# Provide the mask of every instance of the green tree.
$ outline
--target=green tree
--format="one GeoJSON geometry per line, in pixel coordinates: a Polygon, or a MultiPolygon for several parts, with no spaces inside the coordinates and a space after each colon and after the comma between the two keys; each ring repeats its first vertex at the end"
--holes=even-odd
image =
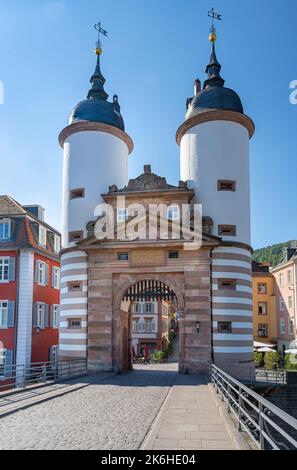
{"type": "Polygon", "coordinates": [[[256,352],[254,352],[254,356],[255,366],[257,368],[263,366],[264,362],[262,353],[256,352]]]}
{"type": "Polygon", "coordinates": [[[285,356],[285,369],[290,370],[297,370],[297,355],[293,355],[288,353],[285,356]]]}
{"type": "Polygon", "coordinates": [[[264,360],[265,368],[269,369],[273,369],[274,367],[279,365],[280,360],[280,356],[278,352],[274,351],[272,352],[266,352],[264,356],[264,360]]]}

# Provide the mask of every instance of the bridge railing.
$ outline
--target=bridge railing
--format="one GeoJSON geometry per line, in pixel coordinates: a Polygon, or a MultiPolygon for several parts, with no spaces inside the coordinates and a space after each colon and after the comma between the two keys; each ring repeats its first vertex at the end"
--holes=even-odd
{"type": "Polygon", "coordinates": [[[44,362],[24,364],[20,364],[9,366],[0,366],[0,392],[6,391],[14,388],[23,389],[29,386],[34,385],[57,381],[62,379],[85,375],[87,374],[87,361],[83,359],[81,360],[76,360],[64,362],[44,362]]]}
{"type": "Polygon", "coordinates": [[[256,369],[256,380],[258,381],[271,383],[282,384],[286,384],[287,382],[287,371],[283,369],[277,369],[273,370],[267,369],[262,369],[258,368],[260,369],[256,369]]]}
{"type": "Polygon", "coordinates": [[[238,430],[246,433],[259,449],[264,450],[297,450],[297,420],[231,376],[211,363],[209,368],[210,380],[216,391],[220,396],[222,401],[226,401],[228,412],[233,414],[238,430]]]}

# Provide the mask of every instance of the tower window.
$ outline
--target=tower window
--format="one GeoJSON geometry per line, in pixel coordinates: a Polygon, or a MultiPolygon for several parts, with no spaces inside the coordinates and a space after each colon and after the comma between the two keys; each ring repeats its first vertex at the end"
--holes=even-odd
{"type": "Polygon", "coordinates": [[[127,253],[118,253],[117,256],[117,260],[120,261],[128,261],[129,259],[129,254],[127,253]]]}
{"type": "Polygon", "coordinates": [[[232,323],[230,322],[218,322],[218,333],[224,333],[231,334],[232,332],[232,323]]]}
{"type": "Polygon", "coordinates": [[[68,283],[68,288],[69,292],[81,292],[82,290],[82,282],[80,281],[72,281],[68,283]]]}
{"type": "Polygon", "coordinates": [[[218,282],[218,289],[221,290],[236,290],[236,280],[234,279],[219,279],[218,282]]]}
{"type": "Polygon", "coordinates": [[[69,232],[69,242],[78,242],[82,240],[83,240],[83,231],[76,231],[74,232],[69,232]]]}
{"type": "Polygon", "coordinates": [[[236,183],[235,181],[227,180],[218,180],[218,191],[236,191],[236,183]]]}
{"type": "Polygon", "coordinates": [[[234,225],[219,225],[218,227],[218,231],[219,235],[224,236],[236,236],[236,226],[234,225]]]}
{"type": "Polygon", "coordinates": [[[178,259],[179,257],[179,251],[169,251],[168,254],[168,258],[171,259],[178,259]]]}
{"type": "Polygon", "coordinates": [[[78,188],[70,190],[70,197],[71,201],[73,199],[84,198],[85,196],[85,189],[83,188],[78,188]]]}
{"type": "Polygon", "coordinates": [[[76,318],[72,319],[68,319],[68,328],[71,329],[81,329],[82,325],[81,319],[79,318],[76,318]]]}

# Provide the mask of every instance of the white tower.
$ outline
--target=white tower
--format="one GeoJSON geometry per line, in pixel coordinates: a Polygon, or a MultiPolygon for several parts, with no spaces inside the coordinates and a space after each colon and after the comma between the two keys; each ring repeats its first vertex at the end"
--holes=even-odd
{"type": "Polygon", "coordinates": [[[238,370],[247,375],[252,371],[252,354],[253,348],[252,311],[250,208],[249,151],[249,141],[254,132],[254,123],[244,113],[240,98],[234,91],[223,86],[225,82],[220,75],[221,66],[217,59],[215,49],[216,34],[213,27],[210,37],[211,45],[211,57],[206,69],[208,76],[201,91],[200,80],[195,81],[195,96],[187,101],[186,120],[177,131],[177,141],[180,146],[180,178],[194,188],[196,202],[202,204],[203,215],[211,218],[213,222],[213,235],[221,237],[221,246],[212,253],[212,297],[213,347],[215,361],[226,368],[231,364],[238,363],[238,370]]]}
{"type": "MultiPolygon", "coordinates": [[[[86,329],[87,325],[87,301],[88,283],[87,278],[88,266],[86,253],[78,250],[76,243],[87,237],[87,223],[95,219],[94,212],[97,205],[103,202],[100,194],[107,193],[110,185],[116,185],[121,188],[127,184],[128,178],[128,157],[133,148],[133,142],[124,129],[124,122],[120,112],[120,107],[117,95],[114,95],[112,102],[107,101],[108,96],[104,89],[105,80],[100,69],[100,56],[102,52],[100,39],[96,48],[97,62],[95,71],[91,79],[92,85],[87,97],[76,106],[71,113],[69,125],[61,132],[59,140],[64,152],[63,171],[62,233],[61,279],[60,340],[60,358],[81,357],[86,357],[87,341],[86,329]],[[75,332],[69,332],[69,325],[71,321],[76,321],[75,332]]],[[[105,33],[98,24],[98,31],[105,33]]]]}

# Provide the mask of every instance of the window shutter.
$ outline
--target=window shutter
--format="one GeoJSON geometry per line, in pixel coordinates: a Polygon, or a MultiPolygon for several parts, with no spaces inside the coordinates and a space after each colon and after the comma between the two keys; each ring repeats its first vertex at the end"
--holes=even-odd
{"type": "Polygon", "coordinates": [[[49,268],[47,264],[45,264],[45,285],[48,285],[49,283],[49,268]]]}
{"type": "Polygon", "coordinates": [[[56,268],[52,267],[52,287],[54,288],[55,287],[54,282],[54,277],[55,269],[56,268]]]}
{"type": "Polygon", "coordinates": [[[37,310],[37,303],[34,303],[33,310],[33,326],[35,329],[38,325],[37,310]]]}
{"type": "Polygon", "coordinates": [[[10,257],[9,262],[9,281],[15,281],[15,257],[10,257]]]}
{"type": "Polygon", "coordinates": [[[39,269],[39,264],[38,260],[36,260],[35,267],[35,282],[38,283],[38,277],[39,271],[38,267],[39,269]]]}
{"type": "Polygon", "coordinates": [[[5,361],[4,374],[5,378],[10,378],[12,375],[12,367],[13,355],[13,351],[11,350],[6,350],[5,353],[5,361]]]}
{"type": "Polygon", "coordinates": [[[54,305],[51,305],[50,308],[50,327],[53,328],[54,326],[54,305]]]}
{"type": "Polygon", "coordinates": [[[8,325],[7,323],[8,328],[14,327],[15,308],[15,302],[11,301],[9,301],[8,304],[8,325]]]}
{"type": "Polygon", "coordinates": [[[44,328],[47,328],[48,327],[49,313],[49,309],[47,304],[45,304],[44,309],[44,328]]]}

